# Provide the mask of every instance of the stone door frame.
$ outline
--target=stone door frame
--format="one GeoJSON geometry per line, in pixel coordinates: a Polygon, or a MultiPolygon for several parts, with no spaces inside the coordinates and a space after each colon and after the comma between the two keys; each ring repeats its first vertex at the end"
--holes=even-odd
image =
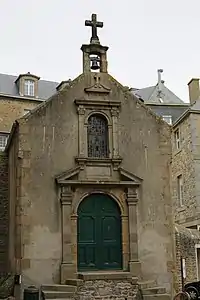
{"type": "MultiPolygon", "coordinates": [[[[82,200],[77,209],[77,264],[78,272],[88,272],[101,270],[102,271],[110,271],[122,270],[123,268],[122,255],[123,257],[122,238],[122,222],[121,218],[122,212],[120,207],[115,199],[107,193],[102,192],[98,192],[94,193],[90,193],[82,200]],[[112,236],[111,239],[106,248],[104,246],[106,241],[105,238],[105,232],[103,229],[103,225],[106,219],[106,224],[112,225],[113,230],[110,232],[112,236]],[[85,256],[81,255],[81,250],[83,246],[86,252],[87,252],[87,248],[90,244],[94,252],[93,254],[89,252],[86,256],[94,259],[94,266],[89,265],[85,256]],[[108,247],[115,247],[114,254],[113,252],[109,258],[107,255],[107,262],[105,265],[105,258],[104,254],[108,254],[106,250],[108,247]],[[86,227],[85,219],[96,220],[86,227]],[[113,218],[115,220],[115,224],[113,227],[113,218]],[[90,232],[89,236],[87,235],[88,231],[90,232]],[[96,235],[90,235],[92,232],[96,235]],[[102,204],[104,208],[102,210],[102,204]],[[106,252],[103,254],[104,250],[106,252]],[[87,236],[85,241],[86,234],[87,236]],[[112,263],[115,261],[115,264],[112,263]],[[88,237],[90,241],[89,243],[88,237]],[[113,257],[113,253],[115,257],[113,257]]],[[[106,230],[106,237],[108,233],[106,230]]]]}
{"type": "Polygon", "coordinates": [[[77,217],[78,219],[77,210],[79,205],[84,198],[91,193],[104,193],[112,197],[118,204],[121,211],[122,233],[122,247],[123,270],[129,271],[134,276],[140,276],[141,269],[141,265],[139,261],[138,252],[137,218],[138,189],[139,184],[134,182],[119,182],[114,184],[111,182],[104,183],[103,188],[101,183],[89,184],[82,182],[74,181],[69,182],[64,182],[60,186],[60,195],[62,218],[62,250],[61,273],[61,283],[63,284],[67,278],[77,278],[77,217]],[[123,196],[119,197],[116,190],[120,191],[124,190],[123,196]],[[111,189],[114,193],[108,193],[111,189]]]}

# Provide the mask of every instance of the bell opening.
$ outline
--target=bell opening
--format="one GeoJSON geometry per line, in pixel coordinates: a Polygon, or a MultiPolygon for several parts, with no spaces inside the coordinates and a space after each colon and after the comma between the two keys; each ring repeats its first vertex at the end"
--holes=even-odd
{"type": "Polygon", "coordinates": [[[90,58],[90,67],[92,72],[99,72],[100,70],[100,60],[99,56],[95,55],[91,55],[90,58]]]}

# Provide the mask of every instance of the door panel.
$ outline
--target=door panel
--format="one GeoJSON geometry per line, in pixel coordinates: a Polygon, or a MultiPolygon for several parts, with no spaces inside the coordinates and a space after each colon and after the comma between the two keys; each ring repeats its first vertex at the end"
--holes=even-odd
{"type": "Polygon", "coordinates": [[[78,210],[78,266],[79,270],[83,270],[94,269],[98,270],[109,269],[119,269],[122,267],[121,226],[120,210],[116,202],[107,195],[99,194],[93,194],[82,201],[78,210]]]}

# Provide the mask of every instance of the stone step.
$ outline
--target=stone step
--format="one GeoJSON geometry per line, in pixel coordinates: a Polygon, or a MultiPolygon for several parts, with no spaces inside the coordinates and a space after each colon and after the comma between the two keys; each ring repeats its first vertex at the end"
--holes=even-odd
{"type": "Polygon", "coordinates": [[[82,284],[83,282],[83,280],[81,279],[68,279],[65,281],[66,285],[78,286],[82,284]]]}
{"type": "Polygon", "coordinates": [[[150,295],[161,294],[165,294],[166,292],[166,288],[162,287],[151,287],[153,288],[142,289],[143,296],[144,295],[150,295]]]}
{"type": "Polygon", "coordinates": [[[143,300],[171,300],[171,296],[168,294],[156,294],[152,295],[143,295],[143,300]]]}
{"type": "Polygon", "coordinates": [[[70,298],[74,296],[74,292],[70,292],[56,291],[43,291],[45,299],[65,299],[70,298]]]}
{"type": "Polygon", "coordinates": [[[66,292],[75,292],[76,290],[76,286],[74,285],[68,285],[52,284],[53,285],[49,284],[43,284],[41,287],[41,288],[43,292],[46,291],[51,291],[66,292]]]}
{"type": "Polygon", "coordinates": [[[138,281],[138,285],[139,285],[141,289],[146,289],[154,287],[156,287],[157,284],[155,280],[149,280],[145,281],[138,281]]]}
{"type": "Polygon", "coordinates": [[[67,298],[54,298],[50,300],[73,300],[74,298],[74,296],[67,298]]]}
{"type": "Polygon", "coordinates": [[[117,271],[115,272],[90,272],[78,273],[78,278],[84,280],[130,280],[130,281],[132,280],[132,276],[130,272],[127,272],[117,271]]]}

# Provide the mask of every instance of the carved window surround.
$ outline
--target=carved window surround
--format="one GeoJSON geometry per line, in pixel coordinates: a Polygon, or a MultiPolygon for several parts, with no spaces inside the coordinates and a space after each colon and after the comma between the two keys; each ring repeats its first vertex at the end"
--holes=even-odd
{"type": "Polygon", "coordinates": [[[113,165],[113,170],[117,170],[118,168],[118,167],[122,161],[122,158],[110,158],[98,159],[87,157],[76,157],[75,159],[78,164],[80,165],[81,169],[83,169],[85,165],[90,166],[88,165],[97,166],[108,166],[113,165]]]}
{"type": "Polygon", "coordinates": [[[88,158],[87,147],[87,134],[88,118],[93,114],[100,114],[104,115],[107,119],[108,123],[109,147],[109,157],[106,161],[112,164],[117,165],[121,164],[121,159],[119,155],[118,127],[118,121],[119,111],[121,106],[121,102],[117,100],[93,100],[77,99],[74,101],[77,107],[78,118],[79,138],[78,157],[76,157],[76,161],[83,166],[89,162],[94,162],[94,160],[99,164],[105,163],[105,161],[105,159],[98,159],[88,158]]]}
{"type": "Polygon", "coordinates": [[[79,106],[81,105],[85,107],[86,108],[94,108],[94,106],[99,108],[106,107],[108,108],[106,109],[116,108],[120,108],[121,106],[121,102],[117,100],[110,100],[112,101],[106,100],[92,100],[80,99],[76,99],[75,102],[76,105],[79,106]]]}

